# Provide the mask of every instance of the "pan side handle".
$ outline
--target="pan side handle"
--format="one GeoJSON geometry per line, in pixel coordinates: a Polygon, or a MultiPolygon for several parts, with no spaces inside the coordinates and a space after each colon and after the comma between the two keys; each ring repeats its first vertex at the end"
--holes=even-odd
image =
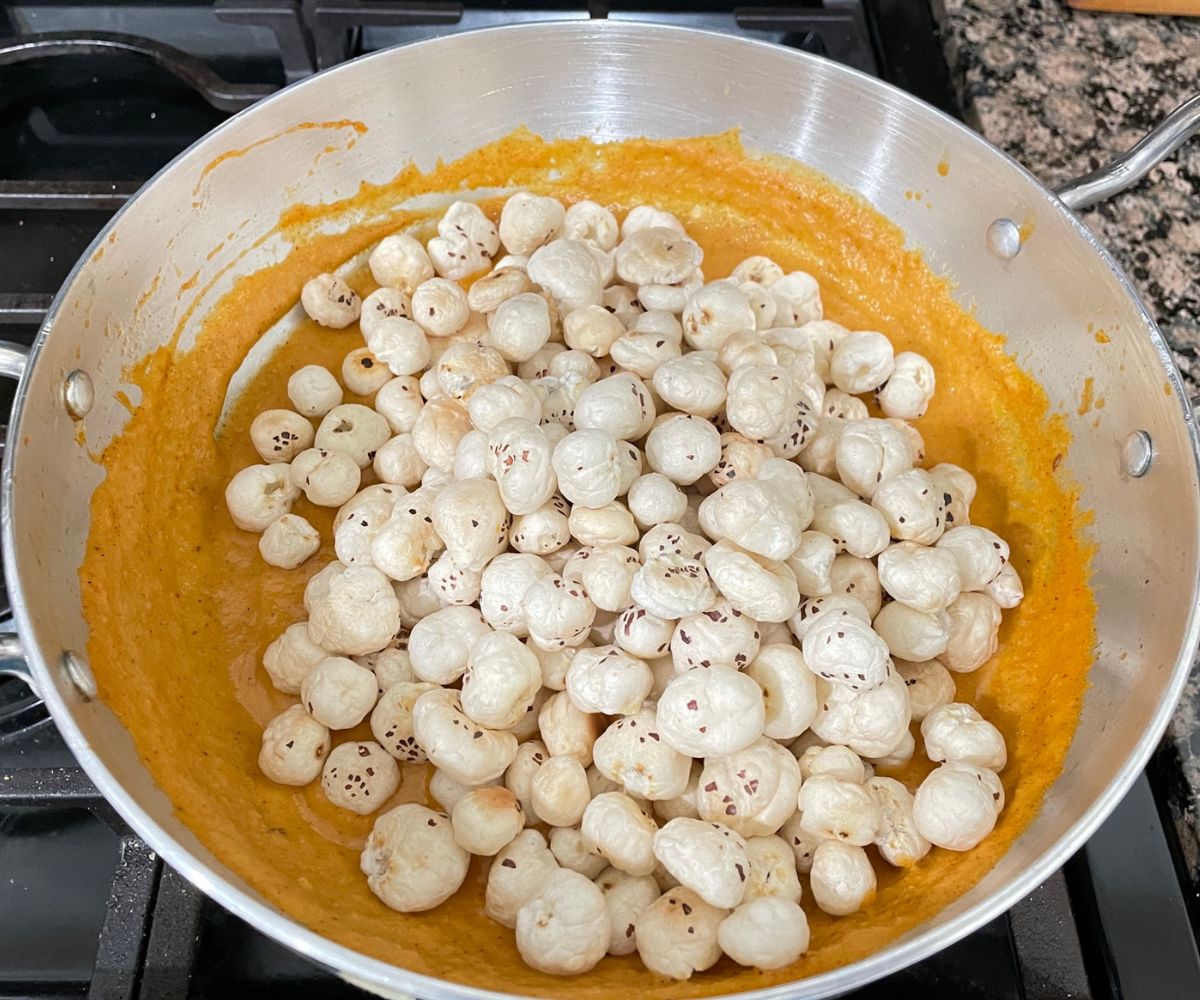
{"type": "Polygon", "coordinates": [[[1069,209],[1078,211],[1107,199],[1140,181],[1150,170],[1172,154],[1185,142],[1200,131],[1200,94],[1197,94],[1174,109],[1153,129],[1128,150],[1101,167],[1085,176],[1071,181],[1055,189],[1055,193],[1069,209]]]}
{"type": "Polygon", "coordinates": [[[0,340],[0,376],[18,381],[23,376],[28,360],[29,348],[21,344],[0,340]]]}
{"type": "MultiPolygon", "coordinates": [[[[19,638],[15,632],[0,633],[0,675],[8,675],[16,677],[23,681],[33,691],[38,694],[31,672],[24,655],[19,638]]],[[[10,622],[0,623],[0,627],[12,628],[14,623],[10,622]]]]}
{"type": "MultiPolygon", "coordinates": [[[[10,620],[0,622],[0,675],[9,675],[19,677],[36,693],[33,677],[25,658],[19,637],[15,631],[15,624],[10,620]]],[[[29,348],[21,344],[0,340],[0,376],[19,381],[23,375],[27,364],[29,348]]],[[[0,509],[0,519],[8,520],[8,510],[0,509]]],[[[0,442],[5,447],[8,442],[0,442]]]]}

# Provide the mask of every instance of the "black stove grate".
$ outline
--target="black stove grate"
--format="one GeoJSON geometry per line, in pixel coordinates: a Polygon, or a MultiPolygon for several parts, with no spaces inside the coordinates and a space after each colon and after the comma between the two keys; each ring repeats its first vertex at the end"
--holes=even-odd
{"type": "MultiPolygon", "coordinates": [[[[584,3],[422,3],[393,0],[222,0],[211,3],[68,4],[44,1],[0,7],[0,253],[7,265],[0,278],[0,335],[30,343],[56,289],[95,233],[151,173],[235,109],[322,66],[388,45],[489,24],[561,16],[656,19],[735,32],[825,55],[889,80],[947,110],[955,110],[929,9],[910,0],[835,0],[745,5],[699,2],[687,6],[595,0],[584,3]]],[[[365,994],[266,938],[207,900],[128,831],[75,764],[36,698],[16,679],[0,676],[0,873],[0,999],[78,997],[112,1000],[207,1000],[223,996],[357,998],[365,994]]],[[[1178,848],[1144,777],[1106,825],[1066,867],[1002,917],[929,959],[852,995],[861,1000],[918,998],[1032,1000],[1200,997],[1200,961],[1175,858],[1178,848]]],[[[12,386],[0,382],[0,407],[11,403],[12,386]]]]}

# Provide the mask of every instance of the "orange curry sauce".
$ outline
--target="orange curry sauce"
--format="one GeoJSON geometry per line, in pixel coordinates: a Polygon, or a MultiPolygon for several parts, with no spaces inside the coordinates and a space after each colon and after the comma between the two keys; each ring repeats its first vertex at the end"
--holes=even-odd
{"type": "MultiPolygon", "coordinates": [[[[351,206],[296,207],[279,224],[295,248],[282,264],[245,277],[206,319],[196,347],[185,355],[163,347],[131,373],[144,394],[125,431],[103,453],[107,477],[93,496],[88,554],[80,573],[91,638],[88,649],[102,697],[132,733],[139,752],[183,821],[212,852],[272,903],[331,940],[415,971],[481,987],[540,995],[677,997],[747,990],[799,978],[862,958],[928,918],[980,880],[1030,822],[1059,771],[1076,724],[1092,658],[1094,602],[1088,583],[1089,550],[1074,489],[1057,468],[1069,439],[1036,382],[1005,353],[1003,338],[985,330],[955,302],[950,288],[904,242],[904,234],[858,197],[791,163],[747,156],[736,136],[596,145],[586,140],[547,142],[522,131],[425,175],[410,167],[385,187],[364,186],[351,206]],[[805,899],[813,936],[810,950],[794,967],[760,974],[725,960],[686,984],[655,980],[635,957],[606,959],[591,973],[570,982],[539,974],[520,963],[511,932],[482,915],[486,862],[476,859],[463,890],[425,915],[392,913],[369,892],[358,854],[373,821],[328,805],[317,783],[297,791],[262,778],[255,764],[263,725],[295,700],[272,689],[260,664],[264,649],[289,623],[305,618],[301,597],[306,579],[332,557],[329,510],[295,506],[323,532],[325,549],[296,571],[271,568],[258,557],[258,536],[236,530],[222,500],[231,474],[258,461],[246,434],[253,415],[268,407],[287,407],[286,377],[302,364],[317,363],[339,373],[342,356],[362,342],[356,328],[338,332],[306,326],[281,348],[240,401],[220,441],[212,433],[230,377],[260,333],[296,303],[303,282],[420,217],[395,213],[388,225],[313,240],[315,224],[350,207],[376,209],[421,193],[469,187],[521,186],[571,202],[588,196],[621,212],[644,201],[676,213],[704,249],[706,278],[721,277],[745,256],[759,252],[819,279],[826,316],[852,328],[881,329],[899,349],[921,351],[937,369],[938,389],[928,415],[916,423],[927,443],[927,464],[955,461],[974,473],[980,485],[971,518],[1007,539],[1027,593],[1022,606],[1005,613],[999,654],[978,673],[958,677],[959,699],[972,701],[1006,735],[1010,761],[1003,775],[1008,803],[993,834],[971,853],[937,850],[906,872],[878,862],[879,894],[859,914],[833,920],[805,899]]],[[[409,766],[395,802],[426,797],[424,766],[409,766]]],[[[917,781],[929,765],[916,758],[898,777],[917,781]]],[[[336,738],[370,738],[365,726],[336,738]]],[[[500,202],[483,203],[494,218],[500,202]]]]}

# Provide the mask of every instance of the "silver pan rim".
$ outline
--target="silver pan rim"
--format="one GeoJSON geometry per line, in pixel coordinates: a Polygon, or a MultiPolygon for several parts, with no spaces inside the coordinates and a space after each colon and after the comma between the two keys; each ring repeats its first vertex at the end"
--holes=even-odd
{"type": "MultiPolygon", "coordinates": [[[[422,974],[366,956],[315,933],[212,869],[150,817],[115,778],[91,748],[57,688],[41,649],[31,645],[25,651],[36,683],[66,743],[97,788],[135,832],[176,871],[221,906],[294,951],[334,971],[356,985],[389,996],[415,995],[431,1000],[503,1000],[520,994],[485,990],[422,974]]],[[[857,962],[805,979],[735,995],[746,1000],[792,1000],[832,996],[866,984],[919,961],[960,940],[1025,897],[1075,853],[1119,803],[1145,765],[1166,728],[1185,684],[1200,638],[1200,610],[1195,599],[1200,586],[1199,565],[1192,576],[1192,608],[1164,694],[1140,741],[1104,790],[1064,834],[1008,884],[949,921],[916,932],[857,962]]],[[[647,22],[566,20],[483,28],[419,41],[358,57],[289,86],[226,120],[167,163],[113,216],[76,262],[56,295],[30,351],[27,372],[32,371],[80,272],[144,190],[159,182],[236,121],[270,111],[279,98],[297,89],[321,86],[325,80],[367,61],[400,58],[412,47],[444,47],[460,37],[485,35],[498,38],[511,33],[610,37],[621,35],[722,38],[723,44],[777,53],[782,47],[767,41],[728,36],[718,31],[647,22]]],[[[1136,308],[1178,402],[1197,469],[1200,473],[1200,438],[1181,378],[1160,330],[1125,272],[1098,239],[1029,169],[954,118],[886,82],[818,56],[786,49],[787,57],[819,66],[823,73],[883,91],[922,114],[937,116],[939,124],[1020,171],[1047,209],[1065,217],[1116,278],[1136,308]]],[[[3,558],[15,621],[22,637],[34,634],[15,557],[15,528],[12,515],[14,464],[20,452],[21,426],[28,400],[29,378],[23,378],[16,393],[0,482],[3,558]]]]}

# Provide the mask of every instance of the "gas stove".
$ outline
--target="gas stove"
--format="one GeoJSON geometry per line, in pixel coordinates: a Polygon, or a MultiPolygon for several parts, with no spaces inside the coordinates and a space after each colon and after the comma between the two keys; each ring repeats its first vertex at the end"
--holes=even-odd
{"type": "MultiPolygon", "coordinates": [[[[721,4],[403,2],[399,0],[217,0],[211,3],[143,2],[76,4],[44,2],[0,6],[0,260],[0,338],[31,343],[56,288],[105,221],[163,164],[225,118],[281,87],[355,55],[449,32],[539,19],[604,17],[662,21],[735,33],[809,51],[883,78],[952,113],[956,112],[930,10],[912,0],[829,0],[798,3],[721,4]]],[[[77,766],[36,697],[17,680],[0,675],[0,998],[90,997],[117,1000],[201,1000],[221,996],[350,998],[366,995],[268,939],[193,889],[121,823],[77,766]]],[[[1159,817],[1173,763],[1158,758],[1105,825],[1063,869],[1006,914],[926,961],[852,994],[860,998],[1170,998],[1200,998],[1196,894],[1183,878],[1174,828],[1159,817]]],[[[0,382],[0,405],[7,411],[13,388],[0,382]]],[[[0,590],[0,632],[9,605],[0,590]]]]}

